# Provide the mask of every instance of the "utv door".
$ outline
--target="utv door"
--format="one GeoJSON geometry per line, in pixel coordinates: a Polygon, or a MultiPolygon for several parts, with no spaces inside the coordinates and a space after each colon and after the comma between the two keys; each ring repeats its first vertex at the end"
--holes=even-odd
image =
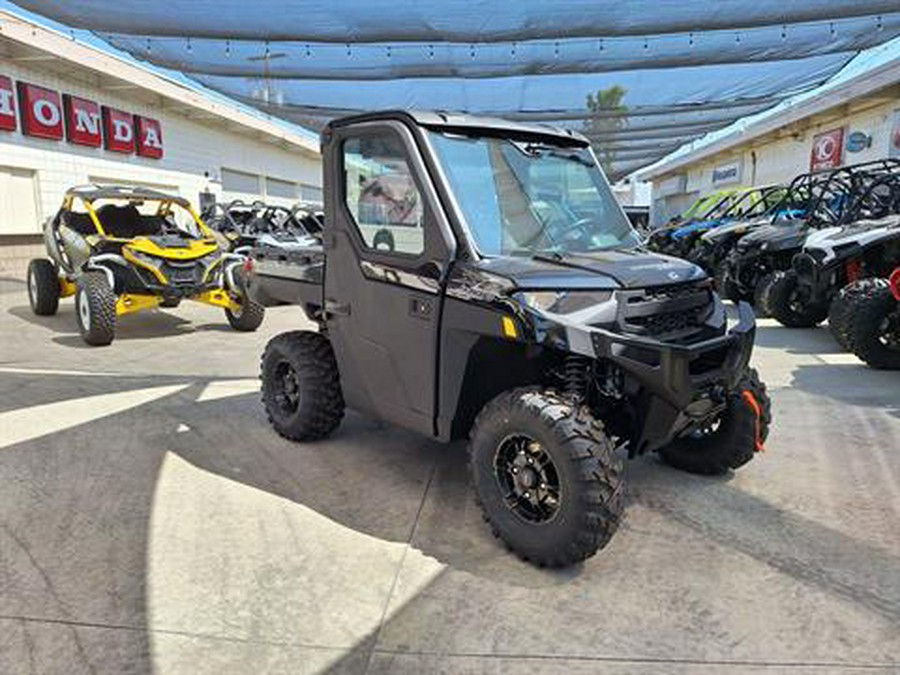
{"type": "Polygon", "coordinates": [[[451,233],[410,130],[399,122],[383,121],[335,128],[324,151],[326,177],[333,188],[326,191],[326,222],[324,242],[327,255],[325,278],[325,306],[327,329],[337,357],[343,393],[348,406],[431,436],[434,432],[438,334],[442,304],[440,279],[455,249],[451,233]]]}

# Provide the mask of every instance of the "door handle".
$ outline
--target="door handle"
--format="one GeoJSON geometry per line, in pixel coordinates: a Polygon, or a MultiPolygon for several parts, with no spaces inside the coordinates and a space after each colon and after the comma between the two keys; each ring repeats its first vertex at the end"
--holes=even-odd
{"type": "Polygon", "coordinates": [[[413,296],[409,298],[409,314],[415,318],[424,319],[431,319],[433,308],[432,300],[428,298],[424,298],[413,296]]]}
{"type": "Polygon", "coordinates": [[[325,302],[325,314],[327,319],[330,316],[350,316],[351,312],[350,303],[340,303],[334,300],[326,299],[325,302]]]}

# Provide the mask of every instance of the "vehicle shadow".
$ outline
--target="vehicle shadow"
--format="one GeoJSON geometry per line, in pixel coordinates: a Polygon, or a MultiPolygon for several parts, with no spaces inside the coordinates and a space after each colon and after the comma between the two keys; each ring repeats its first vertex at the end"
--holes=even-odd
{"type": "MultiPolygon", "coordinates": [[[[138,340],[181,336],[201,331],[234,332],[223,315],[222,323],[195,323],[178,315],[176,310],[168,310],[158,309],[121,317],[117,319],[115,341],[138,340]]],[[[66,347],[79,348],[91,348],[80,338],[74,308],[70,305],[61,305],[57,314],[52,316],[36,316],[28,306],[15,306],[8,310],[10,315],[34,325],[47,329],[57,334],[51,341],[66,347]]]]}
{"type": "Polygon", "coordinates": [[[25,281],[21,278],[8,276],[0,276],[0,295],[11,293],[21,293],[26,294],[27,292],[25,285],[25,281]]]}
{"type": "MultiPolygon", "coordinates": [[[[201,468],[234,478],[304,505],[355,530],[395,541],[404,541],[411,534],[384,514],[387,495],[412,497],[424,490],[423,477],[429,474],[427,493],[411,537],[412,545],[446,565],[488,579],[525,588],[564,586],[584,574],[594,574],[592,563],[561,571],[540,570],[518,560],[492,537],[474,502],[466,467],[465,444],[444,446],[351,414],[332,439],[312,444],[290,443],[278,438],[268,427],[256,397],[245,396],[209,404],[209,414],[229,422],[220,432],[223,436],[240,428],[253,435],[239,453],[223,452],[215,441],[203,446],[187,443],[178,453],[201,468]],[[334,485],[336,474],[343,485],[334,485]],[[240,466],[239,473],[227,467],[240,466]]],[[[900,621],[900,559],[852,537],[779,508],[734,486],[732,475],[704,479],[666,467],[654,455],[627,462],[628,503],[646,506],[724,547],[737,550],[807,584],[816,585],[889,618],[900,621]]],[[[627,514],[620,536],[629,536],[627,514]]]]}
{"type": "MultiPolygon", "coordinates": [[[[153,673],[153,650],[149,629],[148,585],[166,581],[151,578],[149,547],[166,456],[172,453],[204,475],[253,488],[251,495],[273,495],[376,540],[406,544],[439,561],[447,572],[459,570],[502,588],[553,590],[562,605],[568,596],[585,594],[586,581],[603,585],[606,551],[584,565],[560,572],[542,571],[517,560],[492,538],[471,497],[463,444],[443,445],[351,413],[331,439],[315,443],[291,443],[273,433],[255,393],[203,400],[209,382],[194,379],[194,385],[151,404],[4,449],[0,456],[0,478],[5,486],[0,505],[0,546],[4,568],[16,582],[0,586],[0,601],[5,615],[46,618],[60,634],[52,652],[67,660],[44,672],[96,672],[100,661],[107,672],[153,673]],[[129,629],[100,638],[91,625],[123,626],[129,629]],[[181,420],[190,427],[179,433],[181,420]]],[[[714,545],[744,554],[789,577],[891,621],[900,621],[900,559],[866,542],[783,509],[743,491],[727,478],[707,480],[671,470],[650,457],[628,463],[629,505],[647,508],[714,545]]],[[[243,577],[257,584],[273,578],[290,580],[305,564],[300,548],[295,569],[279,569],[250,550],[238,552],[251,562],[243,577]]],[[[187,576],[217,577],[223,598],[208,598],[211,607],[223,602],[238,570],[211,568],[178,570],[187,576]]],[[[47,375],[43,390],[62,388],[73,396],[86,396],[84,379],[47,375]]],[[[350,669],[372,645],[370,634],[333,667],[333,673],[350,669]]],[[[386,622],[401,621],[425,597],[420,590],[386,622]]],[[[257,520],[251,497],[244,526],[266,531],[269,524],[257,520]]],[[[48,627],[24,626],[23,646],[48,627]]],[[[201,492],[185,500],[188,505],[215,498],[215,492],[201,492]]],[[[131,386],[156,386],[159,380],[132,378],[131,386]]],[[[628,537],[632,526],[627,516],[618,537],[628,537]]],[[[304,543],[315,544],[311,534],[298,533],[304,543]]],[[[188,551],[203,542],[184,541],[188,551]]],[[[159,532],[155,536],[177,537],[177,532],[159,532]]],[[[189,483],[174,486],[180,491],[192,489],[189,483]]],[[[475,597],[469,609],[487,600],[475,597]]],[[[2,386],[19,387],[13,380],[2,386]]]]}

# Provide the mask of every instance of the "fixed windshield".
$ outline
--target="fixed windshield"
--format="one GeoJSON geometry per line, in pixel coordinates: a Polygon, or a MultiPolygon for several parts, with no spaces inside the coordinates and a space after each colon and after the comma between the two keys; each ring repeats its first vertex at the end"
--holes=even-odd
{"type": "Polygon", "coordinates": [[[586,252],[637,246],[639,240],[590,153],[587,149],[525,142],[497,137],[471,137],[433,131],[431,136],[437,155],[478,251],[486,255],[509,255],[586,252]]]}

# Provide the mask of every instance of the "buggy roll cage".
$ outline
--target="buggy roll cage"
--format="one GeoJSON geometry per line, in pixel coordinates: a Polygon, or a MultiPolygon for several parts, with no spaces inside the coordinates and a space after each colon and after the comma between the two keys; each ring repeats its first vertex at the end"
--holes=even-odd
{"type": "Polygon", "coordinates": [[[159,202],[156,213],[157,217],[165,218],[171,214],[173,205],[178,205],[190,214],[205,239],[215,236],[187,199],[148,188],[137,187],[88,185],[73,188],[66,191],[63,199],[62,210],[72,212],[77,199],[82,204],[97,234],[104,238],[117,240],[122,238],[109,234],[98,216],[94,203],[101,200],[136,202],[159,202]]]}
{"type": "Polygon", "coordinates": [[[812,226],[839,225],[857,220],[864,207],[872,202],[876,184],[890,189],[893,201],[900,201],[900,159],[884,159],[799,175],[790,183],[784,196],[772,210],[773,223],[783,212],[800,211],[812,226]]]}
{"type": "Polygon", "coordinates": [[[286,215],[279,225],[279,229],[284,230],[296,229],[308,235],[315,235],[303,221],[304,217],[313,215],[314,211],[304,204],[300,204],[292,208],[278,205],[271,205],[257,199],[249,204],[240,199],[236,199],[226,203],[217,203],[211,206],[205,213],[210,222],[222,223],[226,227],[217,224],[214,228],[223,231],[229,231],[244,235],[264,232],[258,226],[254,226],[254,231],[248,232],[249,227],[263,220],[270,230],[275,223],[274,217],[278,212],[286,215]],[[237,217],[240,211],[243,217],[237,217]]]}

